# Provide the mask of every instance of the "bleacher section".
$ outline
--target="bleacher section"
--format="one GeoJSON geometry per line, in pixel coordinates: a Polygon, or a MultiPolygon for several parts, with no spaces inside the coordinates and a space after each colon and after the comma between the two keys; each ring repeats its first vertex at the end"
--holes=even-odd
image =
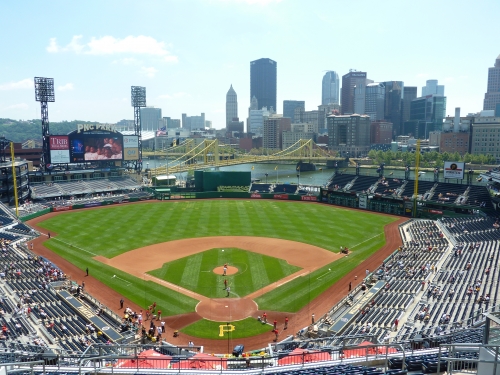
{"type": "Polygon", "coordinates": [[[273,190],[274,193],[281,194],[295,194],[297,190],[298,186],[297,185],[287,184],[275,184],[273,190]]]}
{"type": "Polygon", "coordinates": [[[32,196],[33,199],[43,199],[48,198],[78,196],[93,193],[98,193],[122,191],[141,189],[141,185],[131,178],[127,177],[119,177],[115,178],[90,180],[87,180],[60,182],[55,182],[48,184],[40,184],[31,186],[32,196]]]}
{"type": "Polygon", "coordinates": [[[252,184],[250,188],[250,192],[267,193],[271,192],[272,184],[260,183],[252,183],[252,184]]]}
{"type": "MultiPolygon", "coordinates": [[[[418,193],[420,200],[432,202],[438,204],[449,204],[477,207],[493,210],[493,206],[486,186],[447,183],[430,181],[420,179],[418,183],[418,193]]],[[[414,193],[415,181],[393,178],[389,176],[383,177],[360,175],[352,175],[339,173],[332,176],[327,184],[327,189],[335,191],[348,191],[352,192],[374,194],[378,196],[401,198],[411,198],[414,193]]]]}

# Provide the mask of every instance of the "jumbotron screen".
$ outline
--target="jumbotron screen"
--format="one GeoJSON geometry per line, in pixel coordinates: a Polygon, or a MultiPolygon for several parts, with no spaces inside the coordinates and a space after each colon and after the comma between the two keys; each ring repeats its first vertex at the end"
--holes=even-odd
{"type": "Polygon", "coordinates": [[[115,134],[111,135],[80,134],[70,138],[71,162],[79,162],[101,160],[123,160],[123,136],[115,134]]]}

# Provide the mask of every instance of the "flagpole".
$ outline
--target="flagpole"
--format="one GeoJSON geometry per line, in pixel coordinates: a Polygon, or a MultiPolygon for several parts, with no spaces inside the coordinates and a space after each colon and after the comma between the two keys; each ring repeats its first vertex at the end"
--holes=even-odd
{"type": "Polygon", "coordinates": [[[278,166],[276,166],[276,185],[278,182],[278,166]]]}

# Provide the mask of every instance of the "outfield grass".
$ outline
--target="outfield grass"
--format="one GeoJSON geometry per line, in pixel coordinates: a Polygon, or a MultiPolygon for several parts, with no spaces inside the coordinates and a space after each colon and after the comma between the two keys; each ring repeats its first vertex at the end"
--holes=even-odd
{"type": "Polygon", "coordinates": [[[159,269],[148,272],[161,279],[183,287],[210,298],[221,298],[227,296],[224,280],[226,280],[231,289],[230,297],[243,297],[253,292],[300,270],[302,268],[291,265],[284,260],[236,248],[228,248],[222,249],[216,248],[166,263],[159,269]],[[213,272],[214,268],[221,266],[226,263],[239,269],[236,274],[225,276],[213,272]]]}
{"type": "Polygon", "coordinates": [[[188,335],[203,338],[211,339],[228,340],[228,334],[230,339],[235,339],[253,336],[268,332],[273,339],[271,332],[274,329],[272,325],[262,323],[253,318],[247,318],[239,321],[230,322],[229,324],[234,326],[234,330],[230,332],[223,332],[223,336],[220,336],[221,327],[219,326],[224,325],[223,330],[226,331],[232,328],[227,326],[227,322],[216,322],[204,319],[198,321],[180,330],[182,332],[188,335]]]}
{"type": "Polygon", "coordinates": [[[111,258],[127,251],[157,243],[186,238],[233,235],[281,238],[315,245],[337,253],[340,246],[346,246],[355,251],[350,256],[334,263],[331,273],[318,279],[324,270],[319,270],[307,277],[298,278],[258,298],[259,307],[269,310],[296,311],[302,307],[384,244],[383,227],[398,218],[325,205],[262,200],[192,200],[160,203],[135,204],[91,210],[81,210],[62,214],[42,222],[40,226],[59,235],[45,243],[48,247],[83,270],[88,266],[92,275],[144,308],[155,300],[165,315],[193,312],[197,301],[153,283],[145,282],[92,259],[95,254],[111,258]],[[123,280],[112,279],[114,273],[123,280]]]}

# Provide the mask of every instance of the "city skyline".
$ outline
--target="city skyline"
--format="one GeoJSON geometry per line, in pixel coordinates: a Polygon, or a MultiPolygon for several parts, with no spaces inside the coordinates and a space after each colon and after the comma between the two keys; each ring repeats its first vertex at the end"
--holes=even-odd
{"type": "Polygon", "coordinates": [[[225,95],[230,84],[238,88],[238,112],[247,113],[250,101],[249,62],[268,57],[278,63],[276,112],[283,113],[282,102],[289,99],[306,101],[306,111],[316,109],[322,102],[321,82],[325,70],[334,70],[340,77],[355,69],[368,73],[367,77],[375,82],[402,81],[405,86],[417,86],[419,95],[427,80],[435,79],[446,87],[448,116],[454,107],[462,107],[462,114],[482,110],[487,85],[488,73],[500,51],[496,37],[500,32],[495,16],[500,10],[500,4],[493,0],[465,6],[461,2],[445,1],[439,3],[428,1],[410,4],[389,0],[381,4],[362,1],[357,4],[357,28],[346,38],[337,38],[330,48],[331,36],[350,27],[352,19],[341,15],[351,12],[349,4],[337,3],[335,16],[326,11],[322,1],[299,2],[291,0],[195,0],[188,3],[179,1],[105,2],[90,1],[83,4],[69,4],[57,1],[42,4],[34,1],[3,2],[0,7],[9,37],[1,38],[0,45],[6,56],[0,63],[0,117],[26,120],[40,118],[40,108],[34,99],[33,76],[55,78],[56,101],[49,106],[50,121],[76,120],[114,122],[134,117],[130,101],[130,86],[146,86],[148,105],[162,109],[163,116],[179,119],[183,113],[204,113],[217,129],[225,126],[225,95]],[[373,23],[374,16],[399,20],[393,25],[373,23]],[[449,15],[458,22],[451,26],[442,22],[443,15],[449,15]],[[479,41],[483,47],[466,56],[465,51],[479,41]],[[414,47],[423,40],[427,40],[425,51],[414,47]],[[461,19],[468,22],[469,28],[459,27],[461,19]],[[185,27],[187,18],[196,28],[185,27]],[[421,28],[423,20],[433,28],[421,28]],[[169,28],[161,26],[168,21],[169,28]]]}

